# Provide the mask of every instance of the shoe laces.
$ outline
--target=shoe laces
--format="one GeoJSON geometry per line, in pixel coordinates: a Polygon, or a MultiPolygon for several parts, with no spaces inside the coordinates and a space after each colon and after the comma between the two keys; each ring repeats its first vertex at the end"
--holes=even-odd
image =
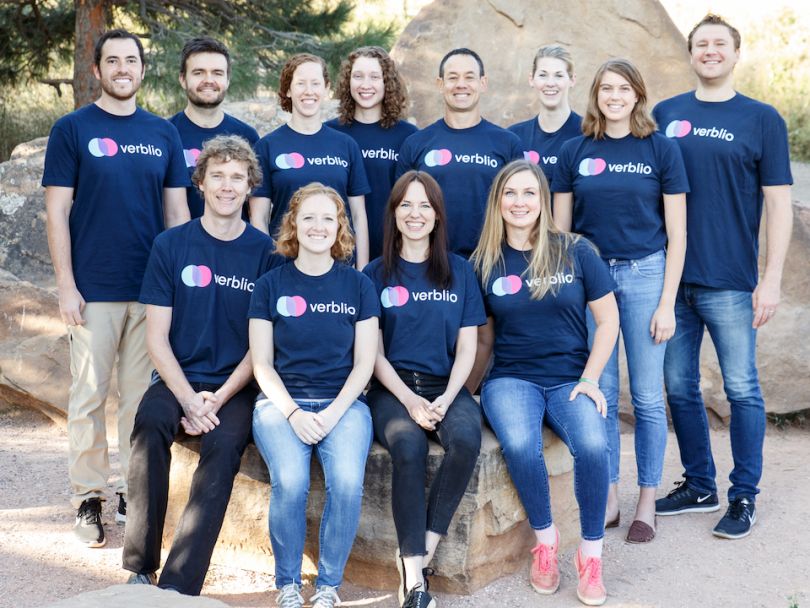
{"type": "Polygon", "coordinates": [[[322,586],[318,587],[316,592],[311,599],[313,608],[331,608],[341,603],[335,588],[327,585],[322,586]]]}
{"type": "Polygon", "coordinates": [[[587,574],[587,586],[599,587],[602,583],[602,560],[595,557],[586,557],[583,567],[583,571],[587,574]]]}
{"type": "Polygon", "coordinates": [[[422,598],[428,594],[420,588],[422,588],[422,583],[417,583],[408,593],[404,602],[401,608],[420,608],[422,605],[422,598]]]}
{"type": "Polygon", "coordinates": [[[101,524],[101,504],[100,499],[89,499],[82,502],[78,512],[78,517],[83,520],[87,524],[101,524]]]}
{"type": "Polygon", "coordinates": [[[301,608],[303,605],[303,598],[299,592],[300,588],[296,583],[289,583],[280,590],[277,600],[277,604],[279,608],[301,608]]]}
{"type": "Polygon", "coordinates": [[[554,547],[551,545],[547,545],[539,542],[535,547],[531,549],[531,553],[533,554],[536,567],[540,572],[549,572],[552,568],[552,557],[554,553],[554,547]]]}
{"type": "Polygon", "coordinates": [[[750,506],[750,502],[744,498],[732,500],[728,507],[727,516],[735,520],[741,520],[748,512],[748,507],[750,506]]]}
{"type": "Polygon", "coordinates": [[[686,483],[686,478],[683,478],[682,480],[674,482],[675,488],[667,494],[667,498],[673,497],[689,489],[686,483]]]}

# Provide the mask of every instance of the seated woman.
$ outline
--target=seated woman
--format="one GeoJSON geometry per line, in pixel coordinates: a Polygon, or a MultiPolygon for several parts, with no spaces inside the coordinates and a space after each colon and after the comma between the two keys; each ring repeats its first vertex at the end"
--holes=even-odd
{"type": "Polygon", "coordinates": [[[400,572],[399,605],[409,608],[433,608],[436,601],[428,594],[425,573],[442,535],[446,534],[453,515],[465,491],[476,462],[481,442],[481,409],[463,385],[474,363],[478,326],[486,322],[480,291],[473,270],[468,261],[447,251],[446,217],[441,188],[427,172],[408,171],[395,182],[385,212],[383,255],[363,270],[372,279],[383,306],[380,321],[380,346],[375,365],[375,376],[368,398],[377,439],[391,454],[393,465],[392,507],[399,544],[398,565],[400,572]],[[446,454],[432,484],[426,506],[425,495],[428,437],[439,441],[446,454]]]}
{"type": "Polygon", "coordinates": [[[352,255],[353,243],[344,203],[336,191],[316,182],[299,189],[292,197],[277,238],[277,252],[293,260],[264,275],[256,282],[249,311],[249,335],[254,374],[261,390],[253,417],[254,440],[270,471],[272,494],[270,505],[270,535],[276,567],[277,605],[283,608],[299,608],[304,605],[300,592],[302,559],[306,530],[306,508],[312,452],[316,453],[326,477],[326,498],[320,530],[320,551],[315,595],[311,599],[313,608],[331,608],[340,602],[337,594],[359,522],[366,459],[373,435],[369,409],[359,398],[373,371],[378,329],[379,305],[370,279],[340,261],[352,255]]]}
{"type": "Polygon", "coordinates": [[[547,474],[543,454],[542,429],[544,422],[567,444],[574,459],[575,495],[579,505],[582,540],[574,558],[579,578],[577,596],[587,605],[601,605],[607,598],[601,575],[601,556],[608,485],[608,457],[605,419],[607,405],[597,381],[617,339],[618,317],[611,278],[594,247],[585,239],[557,230],[551,218],[549,190],[541,169],[530,161],[513,161],[499,172],[490,191],[482,234],[472,259],[483,288],[489,322],[480,332],[478,354],[467,388],[474,387],[483,376],[494,348],[494,362],[480,393],[484,412],[500,442],[509,471],[538,542],[532,551],[531,584],[538,593],[551,594],[558,589],[560,577],[558,565],[559,532],[552,522],[547,474]],[[597,326],[592,349],[588,349],[586,307],[592,311],[597,326]]]}

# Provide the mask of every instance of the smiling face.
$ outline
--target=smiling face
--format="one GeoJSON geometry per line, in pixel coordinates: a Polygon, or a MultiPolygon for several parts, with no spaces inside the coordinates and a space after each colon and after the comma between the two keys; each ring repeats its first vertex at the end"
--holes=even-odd
{"type": "Polygon", "coordinates": [[[632,111],[638,101],[638,97],[629,81],[622,76],[612,71],[605,71],[600,81],[597,96],[597,104],[600,111],[608,123],[629,123],[632,111]]]}
{"type": "Polygon", "coordinates": [[[739,59],[739,49],[735,49],[735,43],[729,28],[724,25],[716,24],[706,24],[697,28],[692,35],[692,43],[690,63],[700,80],[706,82],[721,82],[731,77],[734,68],[739,59]]]}
{"type": "Polygon", "coordinates": [[[539,219],[541,207],[541,187],[535,175],[530,171],[525,170],[514,174],[504,184],[500,202],[501,215],[507,228],[516,228],[523,229],[533,227],[539,219]]]}
{"type": "Polygon", "coordinates": [[[421,241],[428,239],[435,226],[436,220],[436,213],[428,198],[425,188],[419,181],[412,181],[408,187],[403,198],[395,210],[396,225],[403,238],[412,241],[421,241]]]}
{"type": "Polygon", "coordinates": [[[560,59],[552,57],[542,57],[537,60],[536,70],[529,80],[530,85],[537,91],[541,104],[548,109],[555,109],[563,105],[567,106],[569,90],[574,84],[575,80],[573,76],[569,75],[566,63],[560,59]]]}
{"type": "Polygon", "coordinates": [[[361,56],[353,62],[350,78],[350,93],[357,106],[364,109],[370,109],[382,104],[385,92],[382,66],[377,58],[361,56]]]}
{"type": "Polygon", "coordinates": [[[229,86],[228,65],[226,57],[222,54],[209,52],[191,54],[186,61],[185,73],[181,74],[179,78],[181,86],[186,92],[188,100],[192,105],[202,108],[214,108],[220,105],[224,99],[229,86]]]}
{"type": "Polygon", "coordinates": [[[93,66],[94,76],[99,80],[103,93],[119,101],[125,101],[131,99],[137,92],[141,84],[145,69],[140,57],[139,50],[134,40],[127,38],[111,38],[104,43],[101,52],[101,58],[99,64],[93,66]]]}
{"type": "Polygon", "coordinates": [[[454,112],[465,112],[478,111],[478,107],[481,93],[486,91],[487,87],[486,77],[480,75],[480,67],[473,56],[464,54],[457,54],[448,58],[444,65],[444,75],[437,80],[437,84],[442,92],[446,108],[454,112]]]}
{"type": "Polygon", "coordinates": [[[326,95],[326,85],[323,74],[323,69],[320,64],[312,62],[305,62],[298,66],[293,73],[289,89],[287,95],[291,100],[293,114],[309,118],[319,114],[322,101],[326,95]]]}
{"type": "Polygon", "coordinates": [[[315,194],[303,200],[296,215],[296,234],[299,246],[299,252],[302,250],[314,254],[330,253],[337,237],[338,227],[338,214],[337,207],[334,201],[324,194],[315,194]]]}
{"type": "Polygon", "coordinates": [[[248,171],[248,163],[244,161],[230,160],[223,162],[212,159],[208,162],[203,179],[199,184],[199,188],[203,195],[205,203],[205,214],[223,218],[232,218],[241,216],[242,207],[250,190],[248,171]]]}

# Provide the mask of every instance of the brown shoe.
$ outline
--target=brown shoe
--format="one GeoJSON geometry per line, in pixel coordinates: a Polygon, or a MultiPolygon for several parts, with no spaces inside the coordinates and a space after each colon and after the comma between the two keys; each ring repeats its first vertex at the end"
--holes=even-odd
{"type": "Polygon", "coordinates": [[[655,537],[656,533],[655,529],[639,519],[632,522],[626,537],[626,542],[635,544],[639,544],[651,542],[655,537]]]}
{"type": "Polygon", "coordinates": [[[605,522],[605,529],[615,528],[619,527],[620,523],[620,511],[618,511],[614,519],[605,522]]]}

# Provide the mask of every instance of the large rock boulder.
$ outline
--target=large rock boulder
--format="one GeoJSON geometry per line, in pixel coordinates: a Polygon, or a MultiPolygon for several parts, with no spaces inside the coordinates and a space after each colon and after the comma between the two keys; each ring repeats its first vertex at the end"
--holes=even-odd
{"type": "Polygon", "coordinates": [[[531,117],[539,111],[537,97],[527,84],[535,50],[543,44],[559,43],[568,47],[573,55],[578,82],[572,92],[572,105],[579,114],[585,110],[591,79],[598,66],[610,57],[625,57],[634,62],[643,73],[652,103],[691,88],[692,81],[685,41],[660,3],[654,0],[546,2],[526,2],[522,0],[491,0],[472,2],[461,0],[445,0],[429,4],[409,23],[392,51],[408,84],[413,103],[411,113],[421,127],[443,115],[442,99],[435,85],[440,60],[447,51],[459,47],[470,47],[482,56],[490,89],[481,97],[483,116],[503,126],[531,117]]]}
{"type": "Polygon", "coordinates": [[[212,598],[189,596],[147,585],[127,585],[123,584],[84,593],[51,604],[46,608],[108,608],[115,606],[130,608],[227,608],[227,604],[212,598]]]}
{"type": "MultiPolygon", "coordinates": [[[[480,457],[471,480],[446,537],[440,544],[435,557],[436,589],[453,593],[471,593],[497,578],[526,567],[534,537],[510,479],[496,439],[489,430],[485,430],[480,457]]],[[[366,587],[391,590],[397,588],[398,576],[394,560],[397,544],[391,509],[391,462],[387,451],[374,442],[368,461],[364,485],[363,509],[358,533],[346,571],[347,581],[366,587]]],[[[259,571],[273,572],[273,559],[268,535],[269,477],[266,466],[254,447],[250,446],[245,454],[213,558],[213,562],[259,571]]],[[[566,446],[554,435],[546,430],[544,452],[549,472],[554,519],[566,548],[573,547],[579,538],[579,511],[573,494],[572,461],[566,446]]],[[[168,510],[164,535],[164,548],[168,548],[177,522],[187,499],[192,476],[198,459],[198,440],[191,439],[174,445],[168,510]]],[[[318,527],[325,497],[323,476],[319,465],[313,463],[307,516],[308,538],[304,561],[304,571],[310,575],[316,572],[318,527]]],[[[431,444],[428,466],[429,480],[436,474],[443,453],[439,444],[431,444]]]]}

